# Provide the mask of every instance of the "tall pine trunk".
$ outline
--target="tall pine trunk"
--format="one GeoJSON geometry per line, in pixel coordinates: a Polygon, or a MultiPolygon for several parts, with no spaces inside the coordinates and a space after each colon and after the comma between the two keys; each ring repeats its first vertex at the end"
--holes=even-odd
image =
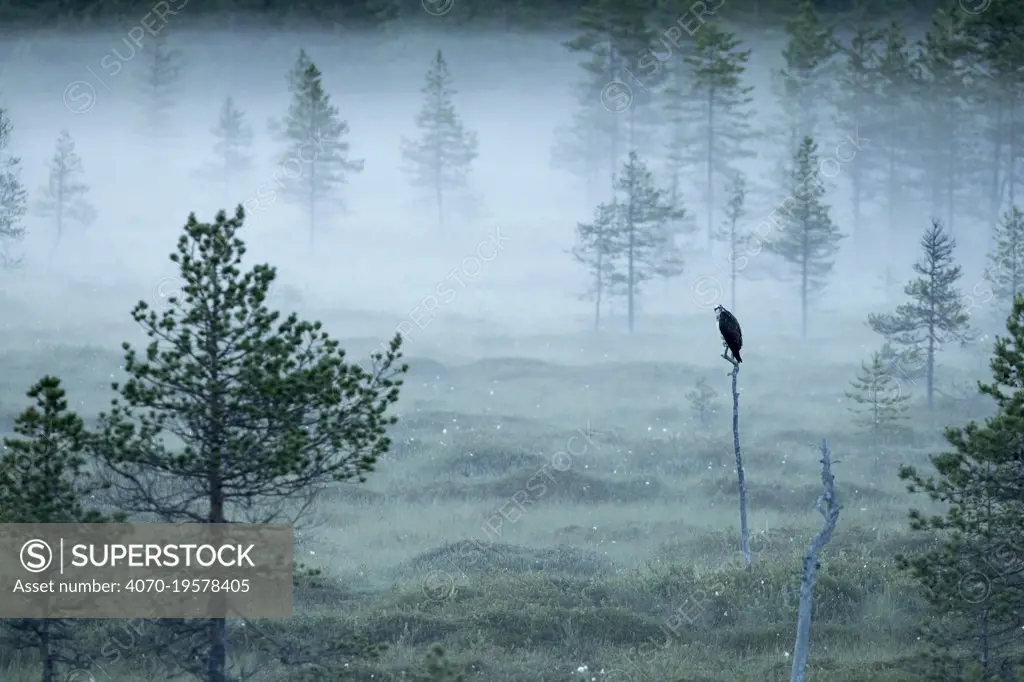
{"type": "Polygon", "coordinates": [[[736,289],[737,269],[735,253],[735,245],[736,241],[735,234],[735,220],[732,229],[733,233],[732,244],[733,242],[732,252],[730,255],[731,266],[730,283],[730,304],[731,310],[735,313],[737,309],[736,306],[736,289]]]}
{"type": "Polygon", "coordinates": [[[713,224],[714,202],[713,176],[714,156],[714,108],[713,104],[714,92],[714,88],[709,86],[708,93],[708,117],[707,158],[706,178],[707,188],[707,214],[708,248],[711,249],[713,245],[713,224]]]}
{"type": "Polygon", "coordinates": [[[955,213],[955,191],[957,182],[960,174],[957,169],[958,161],[958,145],[955,137],[951,131],[950,140],[950,147],[949,152],[946,157],[947,161],[946,168],[946,184],[947,224],[950,235],[954,235],[955,213]]]}
{"type": "Polygon", "coordinates": [[[991,170],[990,206],[991,224],[990,235],[994,235],[994,229],[999,220],[999,214],[1001,190],[1002,141],[1001,131],[1004,112],[1003,102],[999,99],[996,106],[996,112],[995,133],[992,152],[993,156],[991,170]]]}
{"type": "Polygon", "coordinates": [[[628,219],[627,228],[629,232],[628,261],[628,270],[627,274],[628,290],[627,304],[628,310],[628,331],[632,334],[634,330],[635,308],[635,291],[636,287],[635,274],[635,228],[633,220],[632,199],[630,205],[628,212],[628,219]]]}
{"type": "Polygon", "coordinates": [[[310,163],[310,186],[308,200],[308,214],[309,222],[308,226],[309,232],[309,241],[310,251],[313,251],[315,244],[315,234],[316,218],[315,205],[316,201],[315,190],[315,166],[310,163]]]}
{"type": "Polygon", "coordinates": [[[806,224],[804,228],[803,247],[803,260],[801,270],[801,340],[805,342],[807,338],[808,297],[809,279],[810,252],[807,235],[807,227],[806,224]]]}
{"type": "Polygon", "coordinates": [[[441,186],[439,181],[435,189],[438,214],[438,225],[439,231],[444,232],[444,213],[443,194],[441,186]]]}
{"type": "Polygon", "coordinates": [[[1009,122],[1008,159],[1007,176],[1009,204],[1015,206],[1016,163],[1017,159],[1016,128],[1016,96],[1011,87],[1009,107],[1009,122]]]}
{"type": "Polygon", "coordinates": [[[855,158],[853,167],[851,170],[852,205],[853,215],[853,236],[855,244],[859,244],[859,236],[862,219],[862,200],[863,190],[862,183],[863,181],[861,171],[855,158]]]}
{"type": "Polygon", "coordinates": [[[934,324],[929,324],[928,352],[927,353],[927,378],[926,382],[927,402],[927,406],[930,412],[933,407],[934,373],[936,344],[934,324]]]}
{"type": "Polygon", "coordinates": [[[62,240],[64,223],[64,205],[65,201],[64,194],[64,178],[61,176],[56,199],[56,234],[53,248],[56,249],[62,240]]]}

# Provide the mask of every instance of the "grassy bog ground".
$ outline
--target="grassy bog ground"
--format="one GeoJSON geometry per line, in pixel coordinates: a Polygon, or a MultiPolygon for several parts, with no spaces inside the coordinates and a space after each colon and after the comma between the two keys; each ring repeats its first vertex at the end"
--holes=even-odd
{"type": "MultiPolygon", "coordinates": [[[[822,522],[814,506],[820,490],[817,444],[829,438],[842,511],[836,533],[822,555],[814,602],[810,678],[842,682],[912,680],[913,661],[922,651],[916,628],[930,616],[913,583],[894,567],[895,556],[929,541],[907,528],[908,507],[928,508],[925,500],[908,494],[895,475],[899,463],[923,464],[940,446],[941,423],[932,426],[915,402],[911,431],[875,464],[868,441],[853,427],[843,395],[866,353],[851,347],[842,359],[786,352],[785,344],[752,346],[739,374],[741,422],[754,561],[749,573],[741,565],[728,365],[713,354],[692,365],[680,362],[677,344],[656,336],[583,335],[505,340],[475,338],[443,353],[425,343],[408,348],[410,368],[402,394],[392,450],[365,485],[339,485],[326,493],[296,535],[296,558],[324,574],[298,582],[294,619],[232,626],[240,660],[262,661],[256,680],[315,679],[315,670],[294,670],[262,658],[260,641],[363,641],[389,647],[377,657],[342,656],[325,679],[416,680],[430,646],[437,641],[470,680],[538,682],[581,680],[640,682],[788,679],[802,553],[822,522]],[[695,418],[686,395],[702,377],[719,393],[717,408],[706,427],[695,418]]],[[[87,420],[105,406],[121,361],[116,344],[8,350],[0,404],[3,431],[24,404],[19,395],[43,372],[60,374],[87,420]]],[[[169,672],[166,664],[148,659],[142,640],[104,668],[111,681],[169,672]]],[[[985,404],[953,397],[940,399],[941,420],[959,424],[985,404]]],[[[23,659],[8,656],[5,680],[33,679],[39,675],[23,659]]],[[[976,357],[950,355],[947,378],[975,373],[976,357]]],[[[89,635],[99,647],[117,624],[97,624],[89,635]]]]}

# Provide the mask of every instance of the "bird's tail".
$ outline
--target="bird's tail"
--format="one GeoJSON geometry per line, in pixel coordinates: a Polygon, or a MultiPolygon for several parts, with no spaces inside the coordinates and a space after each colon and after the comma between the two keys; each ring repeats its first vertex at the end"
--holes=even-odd
{"type": "Polygon", "coordinates": [[[737,362],[738,363],[742,363],[742,360],[738,352],[735,355],[737,362]]]}

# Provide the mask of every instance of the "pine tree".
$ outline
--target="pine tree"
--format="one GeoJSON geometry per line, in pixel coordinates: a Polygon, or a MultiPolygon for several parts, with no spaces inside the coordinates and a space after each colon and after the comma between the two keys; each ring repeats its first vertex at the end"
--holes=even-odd
{"type": "Polygon", "coordinates": [[[77,222],[83,226],[90,226],[96,218],[95,208],[84,198],[90,187],[79,179],[83,172],[82,162],[75,150],[75,145],[68,131],[63,130],[57,141],[55,153],[51,161],[48,184],[42,190],[42,198],[39,202],[38,209],[41,214],[54,220],[55,232],[55,247],[61,241],[67,221],[77,222]]]}
{"type": "MultiPolygon", "coordinates": [[[[878,100],[877,66],[879,57],[878,49],[883,33],[873,25],[874,13],[862,8],[848,45],[840,46],[843,61],[837,80],[837,109],[836,123],[842,130],[867,131],[870,124],[870,112],[878,100]]],[[[871,181],[876,170],[870,155],[856,154],[849,161],[848,171],[851,187],[852,231],[855,241],[862,225],[864,204],[874,198],[875,183],[871,181]]]]}
{"type": "Polygon", "coordinates": [[[683,273],[683,259],[675,238],[679,235],[678,226],[687,225],[685,209],[668,201],[663,191],[655,187],[651,173],[635,152],[630,152],[628,161],[624,165],[616,185],[617,225],[619,252],[627,301],[628,331],[634,332],[636,301],[643,282],[656,278],[671,278],[683,273]]]}
{"type": "Polygon", "coordinates": [[[593,221],[589,223],[578,223],[576,230],[576,243],[570,252],[576,261],[586,267],[591,278],[591,285],[584,297],[594,301],[594,329],[599,331],[603,304],[606,294],[609,298],[623,293],[624,277],[619,270],[617,260],[622,250],[617,222],[619,212],[616,204],[602,203],[597,207],[593,221]]]}
{"type": "Polygon", "coordinates": [[[179,132],[174,124],[174,112],[177,102],[177,87],[181,69],[182,52],[178,49],[169,47],[166,30],[161,30],[145,43],[140,55],[143,59],[138,76],[142,100],[142,132],[153,139],[161,141],[174,136],[179,132]]]}
{"type": "Polygon", "coordinates": [[[974,120],[971,109],[969,78],[970,69],[965,58],[967,51],[963,10],[956,3],[949,8],[936,10],[924,39],[918,43],[912,66],[915,124],[911,140],[915,147],[911,161],[917,161],[929,202],[931,214],[939,218],[954,235],[959,210],[964,203],[963,189],[975,169],[976,159],[972,153],[974,120]]]}
{"type": "MultiPolygon", "coordinates": [[[[124,514],[109,516],[87,506],[86,501],[102,487],[89,472],[83,454],[88,436],[81,418],[69,409],[59,378],[45,376],[28,391],[27,396],[35,402],[15,419],[14,431],[18,437],[3,439],[5,453],[0,460],[0,523],[99,523],[124,520],[124,514]]],[[[82,652],[77,650],[73,637],[73,620],[45,618],[41,619],[7,619],[3,621],[4,635],[2,639],[8,650],[36,650],[42,667],[42,682],[54,682],[65,678],[58,672],[60,667],[72,668],[82,652]]]]}
{"type": "Polygon", "coordinates": [[[427,98],[415,121],[422,134],[420,141],[402,140],[402,153],[408,164],[407,170],[414,185],[429,190],[436,204],[439,230],[443,230],[445,223],[445,196],[456,190],[465,188],[470,166],[477,156],[477,134],[466,130],[454,108],[451,98],[456,92],[452,87],[447,65],[439,49],[433,63],[426,76],[426,86],[421,90],[427,98]]]}
{"type": "Polygon", "coordinates": [[[238,109],[231,97],[227,97],[221,106],[217,126],[210,131],[215,138],[214,150],[215,160],[206,164],[200,172],[200,176],[220,183],[225,195],[230,195],[237,176],[245,173],[252,168],[252,157],[250,152],[253,139],[253,132],[246,120],[245,114],[238,109]]]}
{"type": "Polygon", "coordinates": [[[753,134],[751,123],[753,113],[751,109],[753,87],[743,85],[743,78],[751,52],[740,48],[740,42],[733,33],[718,28],[717,23],[708,23],[695,34],[693,51],[683,59],[690,68],[691,87],[688,99],[695,103],[700,102],[700,112],[687,148],[695,151],[689,160],[700,172],[699,184],[703,187],[706,211],[706,226],[709,245],[714,240],[715,188],[726,182],[735,172],[736,162],[755,156],[749,145],[753,134]]]}
{"type": "Polygon", "coordinates": [[[897,211],[905,205],[907,197],[914,188],[910,176],[910,141],[919,125],[912,108],[912,58],[902,26],[897,21],[891,21],[882,33],[881,48],[876,70],[879,98],[871,111],[868,137],[879,141],[886,150],[881,172],[876,179],[878,192],[884,197],[887,218],[886,223],[887,234],[892,235],[897,227],[897,211]]]}
{"type": "Polygon", "coordinates": [[[811,297],[823,288],[834,266],[836,255],[843,236],[829,215],[830,208],[823,202],[825,188],[816,173],[819,166],[817,145],[812,138],[806,136],[795,154],[789,178],[790,188],[789,196],[780,207],[786,216],[786,221],[765,247],[792,266],[800,282],[799,292],[801,307],[801,339],[806,341],[808,324],[808,305],[811,297]]]}
{"type": "Polygon", "coordinates": [[[737,309],[736,300],[736,285],[739,272],[745,263],[746,257],[742,255],[742,251],[750,241],[750,234],[742,234],[739,229],[739,223],[746,214],[746,198],[747,194],[745,177],[737,171],[732,177],[726,189],[727,200],[724,223],[714,235],[716,239],[728,245],[729,251],[730,310],[735,313],[737,309]]]}
{"type": "Polygon", "coordinates": [[[846,396],[857,404],[849,410],[855,414],[855,422],[866,429],[871,437],[876,464],[882,454],[881,446],[886,438],[894,434],[898,427],[906,418],[908,395],[904,393],[901,382],[890,374],[881,352],[876,351],[872,354],[870,363],[863,362],[855,380],[851,382],[852,391],[846,392],[846,396]]]}
{"type": "Polygon", "coordinates": [[[10,147],[13,127],[6,109],[0,109],[0,269],[18,266],[21,259],[10,254],[12,245],[24,238],[26,231],[21,222],[27,210],[27,193],[21,181],[21,159],[11,154],[10,147]]]}
{"type": "MultiPolygon", "coordinates": [[[[232,219],[219,211],[213,223],[200,223],[192,213],[171,259],[178,267],[183,293],[160,316],[141,301],[131,314],[152,341],[143,353],[124,343],[125,383],[112,385],[117,395],[107,411],[99,415],[99,434],[90,441],[92,453],[117,494],[119,508],[148,514],[167,523],[228,523],[246,520],[258,513],[262,523],[273,523],[295,509],[304,510],[317,489],[333,481],[361,481],[391,445],[385,430],[397,420],[389,412],[398,399],[404,365],[399,366],[401,337],[397,334],[384,353],[374,353],[370,370],[348,361],[344,350],[322,330],[321,323],[300,321],[294,312],[284,319],[264,305],[275,274],[274,268],[264,265],[241,270],[245,246],[238,236],[245,215],[240,205],[232,219]],[[171,478],[154,496],[151,482],[171,478]]],[[[206,622],[200,658],[207,663],[202,678],[224,682],[228,651],[226,620],[206,622]]]]}
{"type": "Polygon", "coordinates": [[[824,26],[812,0],[798,0],[795,16],[786,25],[788,41],[783,53],[785,65],[777,75],[781,86],[782,105],[786,113],[790,144],[789,153],[793,152],[804,137],[814,137],[818,132],[819,116],[823,103],[831,101],[830,67],[838,49],[832,28],[824,26]]]}
{"type": "Polygon", "coordinates": [[[579,108],[572,116],[570,123],[558,126],[555,130],[553,146],[551,152],[551,167],[556,170],[568,172],[583,182],[588,203],[593,204],[599,202],[599,197],[605,195],[607,185],[602,182],[603,174],[607,172],[607,152],[602,145],[608,134],[608,129],[602,129],[602,125],[606,124],[611,113],[589,103],[579,108]]]}
{"type": "Polygon", "coordinates": [[[937,625],[924,631],[934,648],[929,679],[944,680],[958,679],[964,670],[954,654],[966,647],[971,659],[981,665],[986,679],[1019,658],[1020,617],[1024,610],[1024,583],[1021,579],[1020,537],[1024,536],[1024,470],[1021,466],[1024,426],[1024,395],[1019,378],[1024,371],[1024,297],[1018,296],[1006,324],[1008,336],[997,338],[991,365],[993,382],[979,385],[980,392],[994,399],[997,414],[981,424],[973,421],[962,427],[946,428],[945,437],[952,449],[931,458],[935,476],[926,476],[913,467],[900,466],[900,478],[907,481],[910,493],[922,493],[945,509],[944,516],[927,516],[916,509],[910,512],[911,529],[939,536],[937,545],[916,555],[898,557],[899,565],[920,582],[936,616],[928,622],[937,625]]]}
{"type": "Polygon", "coordinates": [[[969,338],[968,326],[969,316],[956,283],[961,276],[961,267],[954,264],[953,254],[956,243],[945,231],[938,221],[933,221],[932,226],[925,231],[920,243],[924,254],[912,269],[921,276],[910,282],[903,291],[912,300],[897,307],[893,314],[869,314],[868,324],[876,332],[895,344],[923,349],[925,353],[928,409],[933,407],[935,357],[943,344],[952,341],[966,342],[969,338]]]}
{"type": "Polygon", "coordinates": [[[923,348],[915,345],[897,347],[890,340],[886,340],[882,345],[879,352],[884,364],[887,373],[908,387],[916,385],[918,380],[924,379],[927,375],[927,356],[923,348]]]}
{"type": "Polygon", "coordinates": [[[586,75],[579,88],[579,99],[584,111],[575,117],[573,126],[559,129],[561,136],[570,135],[569,144],[562,144],[561,162],[565,163],[564,153],[571,150],[581,154],[589,165],[592,153],[598,150],[605,159],[602,170],[607,171],[614,189],[616,174],[624,153],[645,148],[651,141],[642,129],[654,126],[653,112],[648,105],[651,90],[664,80],[665,73],[657,59],[648,58],[656,43],[656,37],[647,20],[654,7],[653,0],[597,0],[581,7],[577,20],[578,36],[563,44],[571,53],[586,55],[586,59],[581,65],[586,75]],[[619,94],[626,98],[624,111],[613,107],[605,99],[611,86],[623,90],[619,94]],[[586,140],[593,145],[581,150],[572,138],[586,140]],[[637,66],[651,64],[653,71],[642,70],[637,66]],[[588,127],[595,133],[593,137],[583,131],[588,127]]]}
{"type": "Polygon", "coordinates": [[[349,131],[348,123],[340,119],[337,107],[331,104],[330,97],[323,90],[321,72],[302,50],[287,78],[293,99],[284,123],[277,123],[271,126],[286,147],[280,158],[282,168],[298,167],[298,177],[292,178],[286,174],[280,190],[286,199],[303,205],[307,213],[310,247],[314,246],[318,209],[321,203],[333,200],[338,209],[344,211],[345,205],[338,195],[340,186],[347,183],[348,174],[362,172],[365,161],[350,158],[350,145],[345,139],[349,131]]]}
{"type": "Polygon", "coordinates": [[[989,265],[985,272],[985,279],[991,284],[994,297],[1000,302],[1007,303],[1012,307],[1012,303],[1017,294],[1024,291],[1024,215],[1017,206],[1012,206],[1004,215],[994,234],[994,246],[992,252],[988,255],[989,265]]]}

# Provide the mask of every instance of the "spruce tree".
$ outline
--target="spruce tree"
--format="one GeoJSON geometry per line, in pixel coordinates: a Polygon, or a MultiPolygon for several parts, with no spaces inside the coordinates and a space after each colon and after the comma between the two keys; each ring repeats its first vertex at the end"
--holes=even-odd
{"type": "Polygon", "coordinates": [[[22,224],[27,208],[27,193],[21,181],[21,159],[11,154],[11,135],[13,127],[6,109],[0,109],[0,269],[16,267],[22,259],[12,255],[11,249],[14,244],[24,238],[26,231],[22,224]]]}
{"type": "Polygon", "coordinates": [[[426,76],[426,85],[422,90],[426,102],[415,120],[422,136],[419,141],[402,140],[402,153],[408,165],[406,169],[414,185],[429,191],[436,205],[439,230],[443,230],[445,223],[445,197],[455,191],[465,188],[471,164],[478,157],[476,132],[466,130],[452,103],[452,95],[457,92],[452,88],[447,65],[442,53],[439,49],[426,76]]]}
{"type": "Polygon", "coordinates": [[[985,279],[991,284],[993,296],[1000,302],[1011,306],[1017,294],[1024,291],[1024,215],[1017,206],[1012,206],[1004,215],[995,232],[993,250],[988,254],[989,266],[985,272],[985,279]]]}
{"type": "Polygon", "coordinates": [[[323,89],[321,72],[302,49],[288,77],[289,88],[293,98],[284,122],[271,125],[286,148],[279,158],[281,166],[286,172],[280,188],[285,199],[303,205],[307,216],[310,248],[314,246],[317,225],[318,209],[322,203],[331,202],[342,212],[346,207],[340,196],[340,186],[346,184],[349,175],[363,171],[364,161],[350,158],[350,145],[346,139],[349,132],[349,125],[339,117],[339,112],[323,89]],[[298,177],[292,177],[286,170],[298,167],[298,177]]]}
{"type": "MultiPolygon", "coordinates": [[[[34,403],[16,418],[14,426],[16,437],[3,439],[5,453],[0,460],[0,522],[5,524],[50,523],[72,524],[123,521],[124,514],[109,516],[89,507],[86,503],[102,486],[89,472],[83,453],[89,436],[80,417],[70,410],[59,379],[46,375],[28,391],[27,395],[34,403]]],[[[4,619],[2,639],[8,650],[34,650],[38,655],[42,671],[41,682],[56,682],[65,678],[60,670],[78,667],[84,656],[74,640],[74,622],[67,619],[44,618],[40,619],[4,619]]]]}
{"type": "MultiPolygon", "coordinates": [[[[870,114],[878,99],[877,65],[879,44],[883,34],[873,23],[874,12],[861,11],[849,43],[840,47],[842,61],[837,78],[836,101],[836,124],[841,130],[868,131],[870,126],[870,114]]],[[[876,170],[871,155],[857,153],[851,158],[847,169],[851,188],[852,232],[855,241],[862,227],[864,205],[874,198],[876,184],[871,180],[876,170]]]]}
{"type": "Polygon", "coordinates": [[[855,380],[851,382],[852,390],[844,394],[856,404],[849,409],[855,416],[855,422],[866,429],[870,435],[876,464],[878,463],[882,454],[882,446],[886,438],[894,435],[900,423],[907,419],[907,404],[909,397],[903,390],[902,383],[895,377],[890,374],[881,352],[875,350],[869,362],[863,362],[855,380]]]}
{"type": "Polygon", "coordinates": [[[745,264],[745,257],[742,253],[746,246],[750,241],[751,233],[740,233],[739,223],[747,213],[746,205],[747,193],[745,177],[738,170],[732,176],[726,188],[727,199],[724,224],[719,227],[714,236],[718,240],[728,245],[729,251],[728,259],[730,288],[730,310],[735,313],[737,309],[736,300],[736,288],[739,272],[745,264]]]}
{"type": "Polygon", "coordinates": [[[945,509],[942,516],[927,515],[915,509],[910,512],[910,528],[938,538],[929,549],[915,555],[898,557],[899,565],[920,582],[935,613],[924,633],[933,646],[928,680],[959,680],[968,661],[981,665],[985,680],[1019,660],[1019,636],[1024,606],[1024,582],[1021,571],[1020,539],[1024,534],[1024,475],[1020,454],[1024,448],[1024,394],[1019,377],[1024,373],[1024,297],[1018,295],[1006,324],[1008,335],[997,338],[991,364],[993,382],[979,385],[980,393],[994,399],[997,414],[981,423],[973,421],[962,427],[946,427],[945,437],[951,449],[930,459],[935,473],[929,476],[908,465],[899,469],[911,493],[922,493],[945,509]],[[958,659],[956,654],[966,649],[970,659],[958,659]]]}
{"type": "Polygon", "coordinates": [[[830,208],[822,201],[826,190],[817,174],[819,166],[817,145],[811,137],[805,137],[795,153],[789,176],[789,195],[780,207],[785,216],[785,221],[766,245],[766,249],[780,257],[791,266],[799,280],[799,293],[801,309],[801,339],[806,341],[808,325],[808,308],[811,297],[822,289],[832,271],[843,235],[830,217],[830,208]]]}
{"type": "Polygon", "coordinates": [[[79,177],[84,173],[81,160],[75,150],[75,145],[68,131],[63,130],[57,140],[55,153],[50,163],[48,184],[42,190],[38,210],[42,215],[53,220],[55,229],[55,247],[61,242],[67,222],[76,222],[83,226],[90,226],[96,218],[95,208],[85,198],[90,188],[79,177]]]}
{"type": "Polygon", "coordinates": [[[142,132],[153,140],[160,141],[176,136],[179,132],[174,122],[175,109],[178,99],[178,82],[182,66],[182,51],[169,46],[166,27],[146,41],[140,52],[141,62],[137,76],[141,92],[142,118],[142,132]]]}
{"type": "MultiPolygon", "coordinates": [[[[113,384],[116,397],[108,410],[100,414],[98,436],[90,440],[92,453],[117,494],[119,509],[149,514],[165,523],[287,522],[292,524],[321,487],[336,481],[361,481],[391,446],[386,429],[397,420],[390,412],[398,397],[405,365],[399,365],[401,337],[397,334],[383,353],[374,353],[369,371],[347,360],[345,351],[323,331],[321,323],[301,321],[294,312],[284,319],[264,304],[276,271],[265,264],[242,270],[245,245],[238,236],[245,214],[240,205],[232,219],[221,210],[212,223],[201,223],[191,214],[171,260],[178,266],[182,292],[160,316],[141,301],[131,313],[152,341],[141,354],[128,343],[123,344],[126,382],[113,384]]],[[[228,654],[226,619],[201,622],[200,676],[212,682],[226,682],[228,654]]],[[[167,627],[192,627],[188,620],[167,627]]],[[[180,663],[191,667],[195,658],[180,663]]]]}
{"type": "Polygon", "coordinates": [[[739,49],[741,44],[734,34],[719,28],[716,23],[708,23],[695,34],[693,50],[683,60],[690,68],[691,88],[687,99],[699,105],[699,115],[692,120],[692,136],[686,146],[691,152],[688,165],[699,171],[698,184],[703,188],[706,213],[706,227],[709,244],[714,241],[714,216],[716,208],[716,189],[725,184],[735,172],[736,163],[754,156],[750,143],[753,133],[751,122],[753,114],[751,108],[753,87],[744,85],[743,78],[751,51],[739,49]]]}
{"type": "Polygon", "coordinates": [[[924,255],[912,267],[920,276],[905,286],[904,293],[912,300],[897,307],[893,314],[870,314],[868,320],[869,326],[891,343],[923,350],[926,364],[926,384],[928,408],[933,408],[935,357],[943,344],[953,341],[966,342],[969,338],[969,316],[956,285],[961,276],[961,267],[954,264],[953,254],[956,242],[943,228],[938,221],[933,221],[931,227],[926,230],[920,242],[924,255]]]}
{"type": "Polygon", "coordinates": [[[213,150],[215,159],[207,164],[200,172],[200,176],[218,183],[225,195],[229,196],[237,181],[237,177],[250,170],[252,166],[251,148],[253,139],[253,132],[246,120],[245,114],[238,109],[231,97],[227,97],[221,107],[216,127],[210,131],[216,140],[213,150]]]}

